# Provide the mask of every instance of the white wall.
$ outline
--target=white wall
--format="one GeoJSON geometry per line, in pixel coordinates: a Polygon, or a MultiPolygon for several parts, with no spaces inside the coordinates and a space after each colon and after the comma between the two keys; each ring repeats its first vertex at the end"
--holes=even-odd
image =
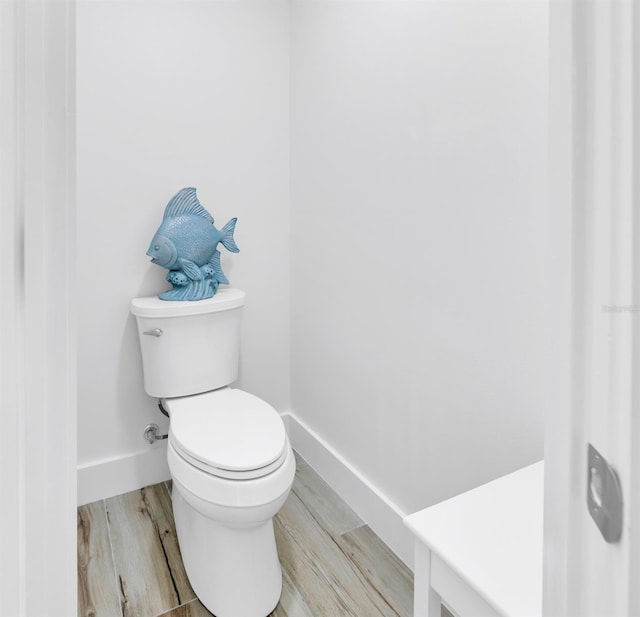
{"type": "Polygon", "coordinates": [[[108,1],[79,0],[77,16],[77,83],[79,354],[78,397],[80,502],[103,496],[105,491],[121,491],[127,482],[140,486],[154,479],[152,467],[164,457],[137,456],[151,449],[141,436],[147,422],[168,426],[144,390],[135,324],[128,311],[131,297],[155,294],[168,287],[164,280],[166,271],[150,263],[145,253],[168,201],[182,186],[197,186],[199,198],[220,226],[237,215],[236,240],[242,252],[234,256],[222,249],[223,267],[232,285],[245,289],[249,295],[244,315],[240,386],[258,395],[284,412],[289,406],[289,5],[284,0],[190,1],[108,1]]]}
{"type": "Polygon", "coordinates": [[[543,457],[543,304],[545,300],[547,3],[518,0],[506,1],[394,2],[294,0],[292,18],[292,244],[292,405],[298,417],[404,512],[412,512],[543,457]]]}
{"type": "Polygon", "coordinates": [[[134,322],[128,311],[130,298],[165,289],[164,271],[150,264],[144,254],[167,201],[182,186],[193,185],[220,225],[237,215],[238,256],[223,252],[223,265],[232,283],[250,293],[245,312],[241,387],[258,394],[283,412],[293,408],[297,433],[331,451],[385,496],[393,512],[411,512],[542,457],[546,143],[547,13],[545,0],[406,1],[326,0],[147,1],[80,0],[78,11],[78,78],[79,426],[80,502],[156,480],[153,473],[164,473],[162,443],[149,448],[140,435],[148,421],[168,426],[144,392],[134,322]]]}

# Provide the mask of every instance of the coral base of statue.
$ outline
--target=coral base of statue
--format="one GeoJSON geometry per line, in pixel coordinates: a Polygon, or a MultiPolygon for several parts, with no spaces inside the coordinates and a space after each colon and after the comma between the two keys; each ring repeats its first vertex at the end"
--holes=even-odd
{"type": "Polygon", "coordinates": [[[198,280],[191,280],[184,275],[181,271],[170,271],[167,276],[166,280],[172,284],[172,289],[159,294],[159,298],[163,300],[177,301],[184,300],[198,300],[210,298],[214,296],[219,286],[220,282],[214,275],[214,273],[203,272],[202,278],[198,280]]]}

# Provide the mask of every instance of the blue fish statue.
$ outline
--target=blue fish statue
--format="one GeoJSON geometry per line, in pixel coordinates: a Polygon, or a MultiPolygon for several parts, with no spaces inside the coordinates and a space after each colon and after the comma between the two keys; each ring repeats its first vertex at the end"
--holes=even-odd
{"type": "Polygon", "coordinates": [[[170,200],[165,209],[162,223],[153,238],[146,254],[151,257],[151,262],[169,270],[166,279],[172,285],[172,289],[159,294],[159,299],[176,301],[183,300],[198,300],[214,297],[220,284],[229,283],[221,268],[220,253],[217,249],[219,242],[230,252],[240,252],[233,237],[237,218],[233,218],[219,230],[214,225],[214,219],[200,203],[196,195],[196,188],[188,187],[182,189],[170,200]]]}

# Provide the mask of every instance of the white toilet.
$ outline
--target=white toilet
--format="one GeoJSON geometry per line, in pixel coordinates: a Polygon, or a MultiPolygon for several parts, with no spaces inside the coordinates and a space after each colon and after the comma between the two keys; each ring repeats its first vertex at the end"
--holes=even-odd
{"type": "Polygon", "coordinates": [[[131,312],[136,316],[143,362],[145,392],[161,400],[170,417],[168,460],[173,482],[173,507],[178,539],[187,575],[198,598],[217,617],[266,617],[278,603],[282,586],[282,576],[275,543],[272,518],[284,503],[291,489],[295,472],[295,461],[281,417],[269,404],[255,396],[228,386],[237,378],[241,311],[245,301],[245,292],[232,288],[221,288],[213,298],[199,301],[163,301],[156,297],[137,298],[131,302],[131,312]]]}

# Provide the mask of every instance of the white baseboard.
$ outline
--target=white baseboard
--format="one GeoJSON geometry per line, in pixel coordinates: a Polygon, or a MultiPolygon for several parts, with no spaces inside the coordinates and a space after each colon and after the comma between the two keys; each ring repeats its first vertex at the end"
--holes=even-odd
{"type": "MultiPolygon", "coordinates": [[[[77,502],[78,506],[125,493],[168,480],[171,478],[167,462],[166,441],[154,445],[147,450],[122,456],[105,459],[77,466],[77,502]]],[[[288,412],[280,414],[288,432],[288,412]]]]}
{"type": "Polygon", "coordinates": [[[153,446],[148,450],[128,455],[99,461],[79,466],[77,470],[78,506],[124,493],[167,480],[171,478],[167,462],[166,449],[166,441],[153,446]]]}
{"type": "MultiPolygon", "coordinates": [[[[369,480],[292,412],[286,412],[281,415],[288,431],[292,446],[339,495],[375,532],[408,567],[413,568],[413,534],[401,523],[406,514],[369,480]]],[[[149,450],[78,466],[78,506],[124,493],[170,479],[166,456],[166,442],[153,445],[149,450]]]]}
{"type": "Polygon", "coordinates": [[[409,568],[413,569],[414,555],[414,536],[404,525],[402,521],[406,514],[399,508],[379,489],[292,412],[283,414],[292,446],[311,466],[368,525],[409,568]]]}

